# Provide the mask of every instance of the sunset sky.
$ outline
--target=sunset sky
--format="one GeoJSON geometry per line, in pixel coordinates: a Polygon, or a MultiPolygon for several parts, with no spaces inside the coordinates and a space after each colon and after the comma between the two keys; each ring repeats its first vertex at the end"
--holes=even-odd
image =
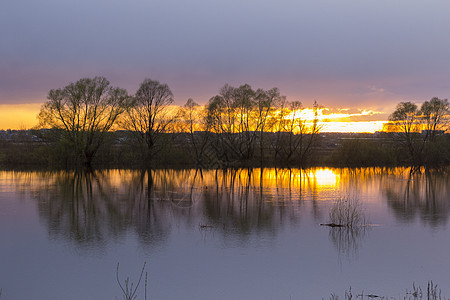
{"type": "MultiPolygon", "coordinates": [[[[340,116],[340,121],[384,121],[400,100],[420,103],[433,97],[450,98],[450,0],[425,1],[421,0],[307,0],[303,1],[283,0],[274,1],[262,0],[131,0],[127,1],[105,0],[39,0],[1,0],[0,8],[0,129],[31,127],[36,123],[35,117],[49,90],[62,87],[83,77],[104,76],[115,86],[123,87],[133,94],[145,77],[168,84],[174,94],[176,104],[183,105],[189,97],[204,105],[226,82],[236,87],[246,82],[256,89],[277,87],[290,100],[299,100],[309,108],[315,100],[329,109],[324,114],[353,114],[349,120],[340,116]]],[[[358,123],[341,124],[356,131],[358,123]]]]}

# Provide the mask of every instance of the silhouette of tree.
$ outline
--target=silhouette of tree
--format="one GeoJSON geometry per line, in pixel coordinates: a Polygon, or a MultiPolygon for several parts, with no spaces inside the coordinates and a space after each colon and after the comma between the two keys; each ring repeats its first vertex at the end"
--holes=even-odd
{"type": "Polygon", "coordinates": [[[308,162],[312,150],[318,139],[320,131],[322,127],[319,123],[318,115],[320,107],[315,101],[313,106],[314,116],[313,120],[307,120],[299,116],[303,109],[302,103],[298,101],[291,102],[283,100],[279,109],[277,117],[273,119],[271,124],[272,130],[276,133],[275,137],[272,141],[272,147],[274,151],[275,160],[283,165],[290,165],[294,163],[303,166],[308,162]]]}
{"type": "Polygon", "coordinates": [[[205,117],[206,113],[206,108],[197,104],[193,99],[189,98],[184,106],[180,109],[179,114],[181,122],[181,132],[187,132],[189,136],[190,149],[197,166],[201,167],[206,165],[214,159],[209,157],[207,151],[211,133],[209,132],[210,128],[210,124],[205,117]]]}
{"type": "Polygon", "coordinates": [[[450,107],[449,103],[447,99],[440,99],[434,96],[430,101],[426,101],[422,104],[421,108],[420,113],[421,120],[423,124],[423,128],[430,139],[430,140],[434,141],[439,131],[444,131],[449,129],[450,121],[450,107]]]}
{"type": "Polygon", "coordinates": [[[126,112],[125,116],[122,121],[122,126],[126,129],[132,131],[135,138],[141,150],[142,156],[146,164],[150,164],[153,157],[157,152],[161,150],[161,143],[158,143],[165,132],[169,132],[170,127],[173,123],[173,116],[170,111],[169,107],[173,102],[173,95],[168,85],[149,79],[145,79],[141,84],[128,106],[126,112]]]}
{"type": "Polygon", "coordinates": [[[390,125],[388,130],[396,132],[396,140],[400,143],[401,147],[405,149],[409,156],[409,160],[413,167],[419,167],[422,163],[421,143],[423,144],[421,140],[419,130],[420,132],[419,111],[417,105],[411,102],[400,102],[396,107],[395,111],[389,116],[390,125]]]}
{"type": "Polygon", "coordinates": [[[267,130],[270,130],[270,124],[271,120],[274,116],[276,109],[286,98],[285,96],[281,96],[280,92],[278,88],[273,88],[265,92],[263,89],[257,89],[255,98],[257,102],[257,129],[259,129],[260,160],[261,166],[263,165],[264,158],[264,149],[266,146],[266,142],[264,139],[265,134],[263,133],[267,130]]]}
{"type": "Polygon", "coordinates": [[[218,157],[226,163],[240,162],[245,164],[249,162],[253,159],[259,142],[261,153],[264,146],[263,137],[263,133],[267,126],[275,105],[282,98],[277,87],[267,91],[260,89],[255,91],[247,83],[236,88],[227,84],[221,89],[219,94],[211,98],[207,107],[208,114],[207,119],[211,127],[212,132],[216,134],[217,142],[213,143],[218,157]]]}
{"type": "Polygon", "coordinates": [[[83,162],[89,167],[98,150],[105,140],[106,134],[115,125],[118,118],[124,111],[124,106],[128,97],[126,90],[119,88],[115,88],[111,87],[109,81],[103,77],[96,77],[94,78],[84,78],[72,83],[61,89],[51,90],[48,95],[48,101],[42,106],[38,117],[40,121],[40,126],[61,130],[61,142],[66,145],[65,150],[71,152],[76,162],[83,162]]]}
{"type": "Polygon", "coordinates": [[[425,141],[424,154],[424,164],[428,167],[438,168],[443,165],[448,164],[448,160],[450,159],[450,143],[443,133],[447,130],[449,130],[450,120],[450,111],[448,99],[440,99],[435,97],[428,101],[424,102],[421,107],[420,114],[422,124],[424,130],[422,135],[425,141]]]}
{"type": "Polygon", "coordinates": [[[443,133],[448,130],[449,122],[449,104],[447,99],[442,100],[435,97],[429,101],[425,101],[419,110],[416,104],[409,102],[402,102],[398,104],[394,112],[390,115],[389,120],[388,130],[395,132],[396,139],[399,144],[408,154],[408,159],[414,170],[417,170],[420,166],[425,165],[439,164],[440,159],[436,160],[436,157],[441,157],[445,159],[445,151],[448,146],[448,141],[443,137],[443,133]],[[438,140],[438,135],[444,138],[438,140]]]}

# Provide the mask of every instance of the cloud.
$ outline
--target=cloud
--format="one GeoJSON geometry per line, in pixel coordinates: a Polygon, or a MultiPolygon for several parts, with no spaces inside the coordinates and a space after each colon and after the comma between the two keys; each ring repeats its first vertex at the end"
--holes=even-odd
{"type": "Polygon", "coordinates": [[[370,91],[377,93],[384,93],[385,91],[386,90],[382,88],[378,88],[374,86],[371,86],[369,87],[370,91]]]}
{"type": "Polygon", "coordinates": [[[365,109],[351,108],[346,108],[342,109],[336,108],[326,108],[322,110],[322,119],[325,121],[348,122],[373,121],[381,121],[386,120],[388,113],[383,111],[377,111],[365,109]]]}

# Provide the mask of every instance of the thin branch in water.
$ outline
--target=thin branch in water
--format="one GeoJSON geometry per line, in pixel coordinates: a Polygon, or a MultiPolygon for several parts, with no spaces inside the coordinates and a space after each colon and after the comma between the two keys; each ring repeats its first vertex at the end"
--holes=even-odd
{"type": "MultiPolygon", "coordinates": [[[[119,263],[117,264],[116,273],[116,279],[119,286],[122,291],[124,300],[133,300],[137,298],[137,294],[136,293],[139,286],[141,282],[144,271],[146,264],[146,262],[144,262],[139,278],[139,279],[135,287],[134,288],[134,283],[130,283],[129,278],[128,276],[124,281],[125,287],[121,284],[119,277],[119,263]]],[[[147,273],[146,271],[145,284],[145,299],[147,299],[147,273]]]]}

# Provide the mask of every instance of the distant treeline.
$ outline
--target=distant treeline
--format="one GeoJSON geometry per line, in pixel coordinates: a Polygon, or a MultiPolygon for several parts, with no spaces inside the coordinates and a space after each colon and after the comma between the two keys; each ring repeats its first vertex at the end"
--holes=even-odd
{"type": "MultiPolygon", "coordinates": [[[[225,141],[232,139],[236,141],[250,139],[255,132],[248,132],[226,135],[209,132],[197,131],[191,134],[186,132],[170,133],[161,133],[153,146],[152,160],[148,164],[134,137],[135,133],[124,130],[105,133],[103,142],[92,161],[92,166],[96,167],[131,168],[166,167],[218,168],[271,166],[294,167],[306,166],[316,164],[324,164],[324,160],[336,145],[334,140],[331,146],[321,148],[323,137],[319,136],[314,137],[314,144],[309,148],[316,153],[307,157],[298,155],[285,152],[291,145],[292,140],[299,139],[298,135],[283,133],[258,132],[258,137],[263,137],[264,143],[260,145],[259,138],[252,146],[258,151],[252,151],[251,155],[241,156],[241,153],[230,150],[225,141]],[[194,143],[202,144],[200,152],[194,143]],[[278,149],[272,146],[278,142],[278,149]]],[[[0,139],[0,165],[7,167],[24,166],[40,166],[54,168],[77,168],[77,158],[67,142],[63,139],[64,132],[55,129],[40,130],[14,131],[14,138],[0,139]]],[[[304,135],[303,139],[311,139],[310,135],[304,135]]]]}
{"type": "MultiPolygon", "coordinates": [[[[321,133],[317,138],[311,154],[303,164],[293,159],[288,162],[277,158],[275,150],[270,144],[279,139],[288,140],[289,136],[285,134],[279,138],[277,133],[263,133],[266,144],[262,147],[263,158],[258,150],[252,159],[243,161],[238,160],[226,162],[217,158],[212,145],[221,139],[216,134],[204,132],[195,132],[195,138],[200,138],[204,135],[209,134],[209,141],[200,165],[191,140],[191,136],[187,133],[169,133],[163,134],[156,145],[160,150],[154,154],[151,167],[160,168],[195,168],[200,167],[209,168],[244,167],[294,167],[325,166],[348,167],[387,166],[411,166],[409,155],[398,142],[399,133],[356,134],[344,133],[321,133]]],[[[81,167],[74,164],[71,152],[67,150],[67,145],[58,140],[59,132],[52,130],[29,130],[25,131],[13,131],[8,134],[0,134],[0,166],[7,168],[52,168],[60,169],[81,167]]],[[[142,157],[132,138],[133,134],[127,131],[117,131],[108,133],[104,143],[97,153],[92,163],[93,168],[129,168],[133,169],[148,168],[142,161],[142,157]]],[[[425,166],[436,168],[450,165],[450,134],[441,135],[439,155],[431,155],[425,166]]]]}
{"type": "Polygon", "coordinates": [[[189,167],[212,168],[275,166],[286,167],[304,167],[316,165],[358,166],[403,165],[435,167],[450,164],[448,127],[449,123],[449,105],[446,99],[434,98],[424,103],[420,109],[413,103],[401,102],[391,116],[386,130],[392,133],[342,138],[338,135],[322,134],[318,118],[320,107],[316,102],[313,106],[313,116],[308,119],[301,117],[302,105],[299,101],[290,102],[275,88],[268,90],[259,89],[255,90],[246,84],[236,87],[226,85],[203,107],[190,98],[183,107],[173,106],[173,96],[169,86],[150,79],[144,80],[134,95],[129,95],[125,89],[111,87],[109,81],[102,77],[81,79],[61,89],[50,90],[47,102],[43,105],[39,114],[40,126],[34,130],[17,132],[25,138],[0,138],[0,164],[11,167],[36,166],[61,168],[100,167],[146,168],[153,167],[189,167]]]}

